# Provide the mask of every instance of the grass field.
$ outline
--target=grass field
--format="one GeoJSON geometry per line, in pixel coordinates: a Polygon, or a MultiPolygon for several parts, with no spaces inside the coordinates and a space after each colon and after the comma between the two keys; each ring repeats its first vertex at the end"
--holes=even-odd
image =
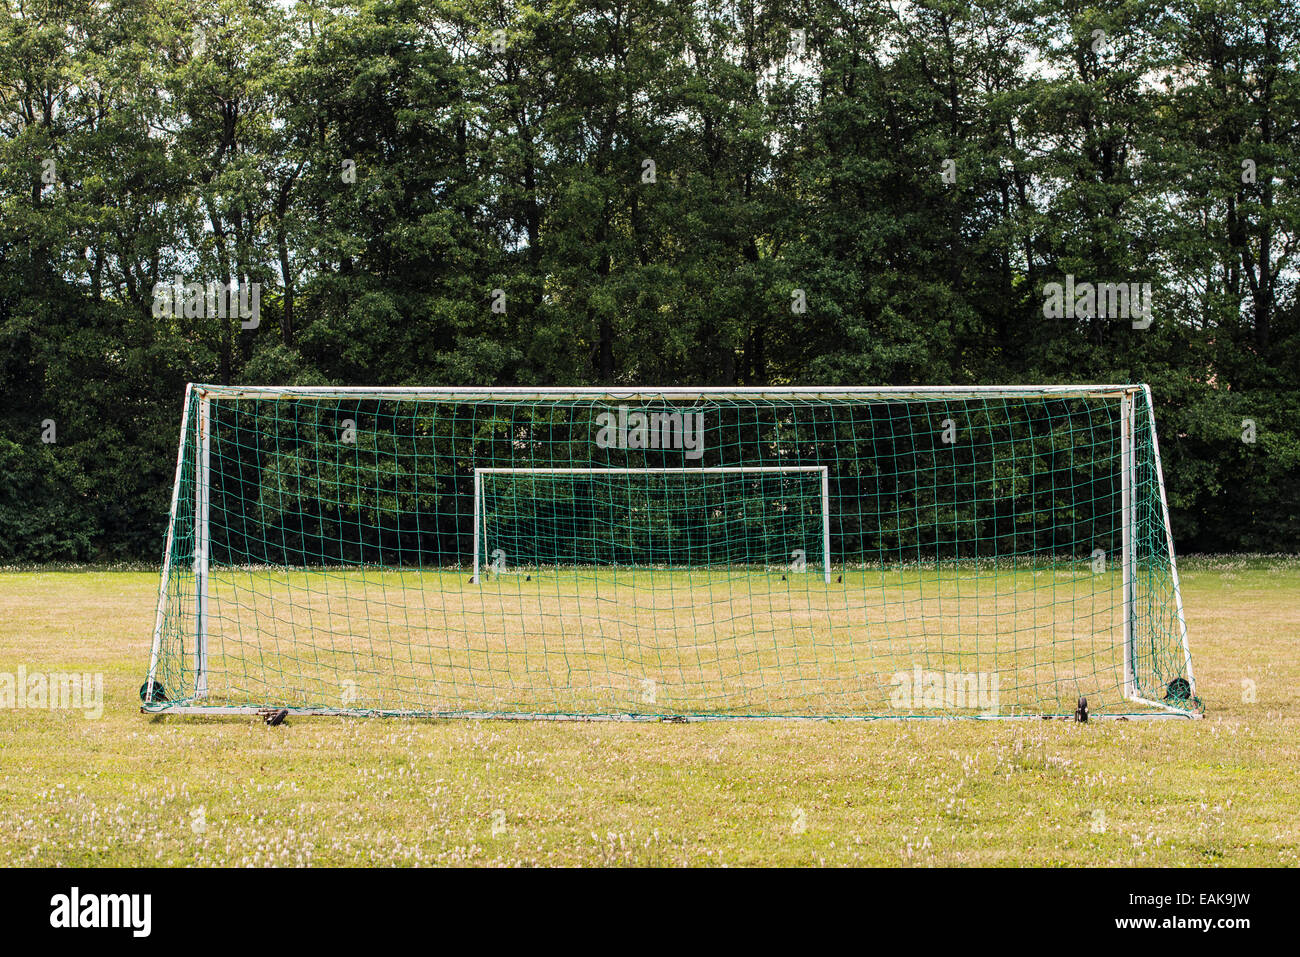
{"type": "Polygon", "coordinates": [[[104,715],[25,708],[0,710],[0,865],[590,864],[1169,865],[1297,865],[1300,857],[1300,559],[1183,559],[1184,598],[1205,721],[1142,722],[960,722],[631,724],[298,718],[274,729],[257,720],[142,717],[137,694],[146,663],[158,580],[152,571],[0,572],[0,672],[102,672],[104,715]]]}

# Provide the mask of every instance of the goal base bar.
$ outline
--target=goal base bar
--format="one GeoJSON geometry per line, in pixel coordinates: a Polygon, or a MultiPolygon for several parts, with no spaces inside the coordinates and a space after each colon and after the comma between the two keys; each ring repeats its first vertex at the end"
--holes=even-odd
{"type": "MultiPolygon", "coordinates": [[[[777,721],[802,722],[944,721],[995,721],[1076,720],[1074,713],[1001,715],[997,714],[797,715],[760,714],[756,715],[649,714],[633,713],[605,714],[453,711],[441,712],[403,710],[320,708],[275,708],[251,706],[178,706],[141,707],[142,714],[220,717],[270,717],[287,710],[289,717],[319,717],[496,720],[589,722],[648,722],[681,723],[777,721]]],[[[1089,721],[1199,719],[1203,715],[1143,701],[1163,711],[1089,715],[1089,721]]]]}

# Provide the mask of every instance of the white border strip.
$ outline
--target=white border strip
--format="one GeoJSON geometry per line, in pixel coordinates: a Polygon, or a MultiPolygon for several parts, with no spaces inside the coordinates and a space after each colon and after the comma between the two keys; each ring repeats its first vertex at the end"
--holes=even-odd
{"type": "Polygon", "coordinates": [[[215,398],[269,399],[304,398],[444,399],[450,401],[515,401],[531,399],[604,399],[612,401],[635,399],[711,400],[716,399],[854,399],[863,400],[921,398],[926,399],[956,398],[1093,397],[1116,397],[1135,394],[1142,387],[1134,385],[1081,385],[864,387],[810,386],[772,387],[683,387],[661,386],[627,387],[404,387],[304,386],[281,387],[204,385],[195,386],[215,398]]]}
{"type": "Polygon", "coordinates": [[[197,428],[198,443],[195,476],[195,537],[194,570],[196,595],[195,672],[195,697],[202,698],[207,696],[207,648],[209,605],[210,505],[210,398],[200,389],[197,428]]]}

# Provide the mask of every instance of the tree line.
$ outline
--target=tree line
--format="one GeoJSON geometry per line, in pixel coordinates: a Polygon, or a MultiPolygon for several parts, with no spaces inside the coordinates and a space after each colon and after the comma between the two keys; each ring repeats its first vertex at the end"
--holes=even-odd
{"type": "Polygon", "coordinates": [[[359,0],[353,3],[256,0],[0,0],[0,562],[157,559],[169,499],[184,382],[402,385],[695,384],[708,385],[1149,382],[1153,389],[1176,541],[1184,551],[1294,551],[1300,548],[1300,314],[1296,293],[1300,158],[1300,8],[1290,0],[1077,2],[1073,0],[698,0],[359,0]]]}

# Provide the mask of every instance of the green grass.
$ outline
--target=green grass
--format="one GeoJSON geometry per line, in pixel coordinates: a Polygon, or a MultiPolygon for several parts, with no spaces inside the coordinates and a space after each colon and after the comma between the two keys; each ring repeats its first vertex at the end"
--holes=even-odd
{"type": "MultiPolygon", "coordinates": [[[[481,585],[470,583],[464,570],[215,568],[209,582],[207,691],[200,705],[437,713],[857,716],[911,713],[968,713],[979,705],[1005,715],[1073,714],[1079,695],[1086,695],[1094,713],[1150,713],[1157,708],[1124,699],[1121,573],[1094,574],[1084,562],[1033,568],[981,567],[840,568],[830,583],[815,575],[728,566],[690,569],[534,568],[487,576],[481,585]],[[955,708],[894,705],[900,673],[911,689],[913,669],[944,674],[998,678],[997,695],[962,695],[955,708]]],[[[1183,672],[1183,649],[1173,622],[1173,601],[1156,602],[1163,579],[1152,574],[1156,589],[1139,590],[1160,613],[1140,615],[1135,669],[1144,698],[1163,699],[1169,679],[1183,672]]],[[[178,569],[173,576],[158,677],[170,702],[194,695],[194,578],[178,569]]]]}
{"type": "Polygon", "coordinates": [[[0,865],[541,864],[1225,865],[1300,864],[1300,620],[1300,561],[1289,559],[1183,561],[1184,598],[1205,720],[1147,722],[955,722],[650,724],[298,719],[272,729],[253,719],[147,718],[137,711],[152,624],[157,575],[141,571],[0,572],[0,670],[103,672],[105,711],[97,721],[70,711],[0,710],[0,865]]]}

